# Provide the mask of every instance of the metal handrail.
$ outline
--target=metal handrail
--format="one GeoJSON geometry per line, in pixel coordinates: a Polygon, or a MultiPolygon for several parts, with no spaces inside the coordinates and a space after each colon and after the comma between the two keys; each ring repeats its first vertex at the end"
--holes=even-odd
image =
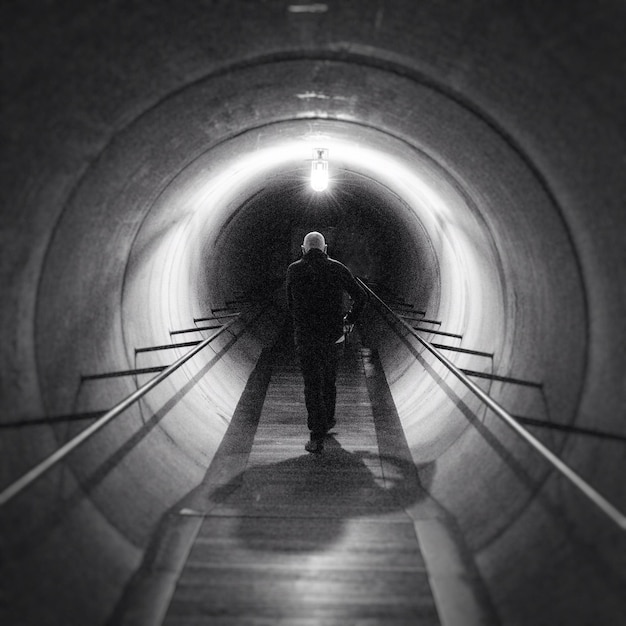
{"type": "Polygon", "coordinates": [[[415,338],[442,363],[482,401],[491,409],[512,429],[538,452],[556,469],[563,475],[593,503],[624,531],[626,531],[626,516],[590,485],[571,468],[516,421],[514,417],[499,404],[484,392],[450,361],[427,341],[418,335],[415,329],[406,322],[398,315],[360,279],[356,278],[362,287],[415,338]]]}
{"type": "Polygon", "coordinates": [[[62,460],[75,449],[145,395],[152,389],[175,371],[238,321],[240,313],[236,318],[227,323],[219,330],[204,340],[173,363],[165,368],[160,374],[154,377],[108,411],[95,422],[28,471],[0,493],[0,506],[4,505],[34,482],[62,460]]]}

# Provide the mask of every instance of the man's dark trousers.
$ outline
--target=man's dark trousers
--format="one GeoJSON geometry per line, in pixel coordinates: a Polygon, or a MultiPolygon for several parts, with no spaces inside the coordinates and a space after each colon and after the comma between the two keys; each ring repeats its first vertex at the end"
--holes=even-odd
{"type": "Polygon", "coordinates": [[[303,344],[297,348],[304,382],[304,390],[305,402],[308,414],[307,423],[312,439],[322,440],[332,425],[335,415],[336,393],[336,378],[338,362],[343,352],[343,342],[336,344],[316,343],[303,344]]]}

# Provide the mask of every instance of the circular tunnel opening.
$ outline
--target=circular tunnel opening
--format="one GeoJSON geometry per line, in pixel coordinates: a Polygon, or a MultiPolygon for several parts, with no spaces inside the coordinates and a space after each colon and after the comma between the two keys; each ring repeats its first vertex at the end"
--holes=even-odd
{"type": "MultiPolygon", "coordinates": [[[[448,176],[415,149],[387,135],[352,124],[320,124],[311,140],[309,123],[293,123],[290,130],[295,138],[285,141],[285,129],[268,136],[266,147],[259,140],[268,130],[253,131],[218,149],[232,154],[230,162],[211,151],[180,173],[151,209],[134,242],[126,274],[122,326],[129,355],[135,346],[204,314],[242,295],[253,300],[272,295],[283,312],[282,288],[287,265],[298,257],[301,240],[308,230],[321,230],[328,239],[330,252],[361,277],[405,299],[449,326],[476,333],[482,324],[504,328],[503,305],[482,308],[490,317],[470,315],[466,294],[473,293],[479,304],[502,297],[497,277],[501,263],[488,235],[478,229],[476,217],[448,176]],[[324,140],[331,149],[331,188],[321,195],[309,189],[310,147],[324,140]],[[483,267],[493,266],[494,281],[485,280],[483,267]],[[210,162],[228,164],[207,176],[210,162]],[[136,315],[141,308],[151,312],[150,321],[136,315]],[[277,146],[275,136],[283,137],[277,146]]],[[[404,377],[414,357],[407,354],[394,365],[393,381],[404,377]]],[[[198,388],[211,383],[200,380],[198,388]]],[[[387,329],[384,336],[394,335],[387,329]]]]}
{"type": "MultiPolygon", "coordinates": [[[[291,121],[248,130],[203,152],[173,174],[151,199],[139,223],[132,229],[108,216],[79,228],[71,217],[58,228],[41,289],[44,302],[47,289],[56,289],[61,268],[68,285],[85,284],[100,307],[78,310],[77,326],[97,325],[96,342],[84,346],[75,365],[81,372],[137,366],[136,348],[171,340],[170,333],[240,297],[254,300],[271,295],[277,308],[285,315],[281,289],[287,265],[297,257],[299,245],[307,230],[321,230],[328,238],[329,252],[362,277],[405,300],[439,323],[438,328],[463,336],[463,345],[495,356],[479,365],[472,357],[460,357],[457,364],[543,383],[550,377],[550,418],[572,421],[575,398],[567,399],[562,387],[572,385],[572,372],[581,377],[584,347],[572,345],[569,371],[551,370],[544,340],[564,312],[552,310],[549,298],[537,298],[537,293],[571,288],[563,278],[578,282],[575,264],[558,215],[538,181],[503,139],[488,132],[482,142],[491,142],[484,155],[491,168],[498,164],[509,182],[491,188],[493,173],[475,164],[467,171],[447,165],[435,154],[392,134],[361,124],[317,120],[291,121]],[[321,145],[329,151],[331,182],[328,192],[317,194],[308,185],[312,150],[321,145]],[[98,244],[113,249],[112,266],[93,282],[101,268],[86,234],[90,229],[98,244]],[[564,261],[559,279],[542,272],[545,254],[552,253],[558,240],[564,261]],[[75,235],[78,262],[65,253],[75,235]],[[539,215],[546,238],[537,237],[535,217],[539,215]],[[513,209],[502,210],[502,193],[513,209]],[[99,227],[110,230],[106,239],[99,227]]],[[[486,443],[471,426],[470,412],[485,418],[485,412],[440,364],[429,362],[372,312],[363,323],[379,352],[412,452],[436,471],[439,488],[460,505],[469,526],[476,525],[476,545],[484,545],[506,528],[533,497],[532,492],[505,497],[508,512],[485,525],[480,511],[480,489],[498,474],[498,459],[483,465],[473,490],[463,489],[464,463],[486,443]]],[[[277,322],[275,317],[226,351],[221,343],[184,370],[185,379],[174,379],[145,400],[137,419],[169,413],[157,424],[186,480],[193,480],[219,443],[254,363],[277,322]]],[[[140,380],[115,383],[115,388],[76,388],[73,368],[50,377],[46,367],[68,345],[61,333],[57,345],[41,341],[39,353],[43,394],[51,411],[71,401],[85,411],[131,390],[140,380]]],[[[545,397],[491,381],[486,386],[516,412],[546,412],[545,397]]],[[[42,306],[38,319],[39,330],[61,325],[54,315],[63,315],[67,326],[67,311],[42,306]]],[[[99,437],[99,456],[106,457],[125,434],[99,437]]],[[[584,324],[574,306],[567,313],[584,324]]],[[[137,468],[151,460],[139,454],[137,468]]]]}
{"type": "MultiPolygon", "coordinates": [[[[208,145],[194,142],[198,128],[175,116],[191,102],[194,115],[199,111],[195,89],[207,89],[203,83],[165,103],[172,121],[166,128],[177,148],[167,160],[152,138],[159,135],[164,113],[160,106],[117,137],[81,179],[54,228],[38,288],[35,330],[39,381],[43,403],[50,414],[97,411],[128,395],[147,379],[141,375],[109,380],[105,385],[83,384],[83,374],[151,366],[156,362],[137,357],[137,348],[169,342],[174,332],[239,298],[254,300],[272,295],[273,311],[252,326],[222,338],[133,408],[124,420],[103,431],[68,461],[74,478],[86,493],[98,521],[139,549],[167,507],[200,482],[224,436],[234,410],[261,351],[273,342],[286,316],[281,287],[287,265],[296,258],[302,236],[310,229],[321,230],[328,238],[330,252],[360,276],[415,306],[469,348],[492,356],[481,362],[466,354],[455,359],[457,366],[537,383],[537,392],[488,378],[482,385],[512,413],[563,423],[574,423],[586,360],[586,306],[576,253],[555,198],[518,147],[473,111],[422,86],[420,115],[391,127],[372,121],[322,119],[314,111],[260,124],[256,118],[208,145]],[[312,192],[309,180],[313,149],[327,148],[331,180],[327,193],[312,192]],[[544,271],[558,258],[558,274],[544,271]],[[559,329],[568,327],[571,339],[564,341],[559,329]],[[463,126],[464,141],[458,143],[458,127],[463,126]],[[158,478],[145,488],[146,474],[158,478]]],[[[416,344],[397,334],[372,308],[362,320],[362,332],[379,355],[412,455],[428,488],[452,513],[470,549],[482,554],[496,579],[508,558],[511,529],[524,525],[551,470],[530,460],[533,453],[480,405],[442,365],[427,358],[416,344]],[[496,495],[499,514],[484,518],[496,495]]],[[[81,427],[73,424],[53,428],[56,441],[64,441],[81,427]]],[[[551,437],[550,444],[564,453],[576,450],[567,437],[551,437]]],[[[50,440],[42,437],[33,446],[50,447],[50,440]]],[[[171,350],[172,360],[184,349],[171,350]]],[[[410,100],[412,92],[397,90],[410,100]]]]}

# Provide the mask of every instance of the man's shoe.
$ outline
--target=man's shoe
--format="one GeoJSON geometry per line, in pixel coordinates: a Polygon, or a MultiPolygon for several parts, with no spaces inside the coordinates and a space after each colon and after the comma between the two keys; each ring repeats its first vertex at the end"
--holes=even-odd
{"type": "Polygon", "coordinates": [[[310,439],[305,445],[305,450],[312,453],[318,453],[322,452],[323,448],[323,442],[319,440],[315,439],[310,439]]]}

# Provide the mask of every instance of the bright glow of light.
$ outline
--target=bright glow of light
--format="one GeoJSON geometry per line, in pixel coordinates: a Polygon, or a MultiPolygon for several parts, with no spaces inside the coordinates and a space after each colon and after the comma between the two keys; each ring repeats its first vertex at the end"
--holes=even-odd
{"type": "Polygon", "coordinates": [[[314,190],[320,192],[326,190],[328,186],[328,149],[314,149],[314,157],[312,162],[311,177],[311,185],[314,190]]]}
{"type": "MultiPolygon", "coordinates": [[[[322,144],[327,157],[331,152],[338,169],[345,168],[371,177],[387,187],[406,201],[427,225],[432,218],[436,221],[448,218],[452,215],[450,208],[452,201],[449,193],[442,193],[431,185],[432,177],[426,176],[413,160],[407,166],[407,159],[375,147],[369,147],[364,141],[352,142],[323,133],[312,133],[307,136],[274,142],[270,135],[253,150],[242,150],[238,156],[205,178],[204,184],[196,188],[185,203],[187,209],[202,221],[214,213],[218,214],[233,201],[237,190],[245,188],[251,193],[271,177],[284,168],[296,164],[306,166],[311,163],[311,168],[303,170],[303,183],[312,184],[313,165],[311,155],[317,156],[318,146],[322,144]]],[[[327,183],[330,184],[329,173],[326,169],[327,183]]]]}

